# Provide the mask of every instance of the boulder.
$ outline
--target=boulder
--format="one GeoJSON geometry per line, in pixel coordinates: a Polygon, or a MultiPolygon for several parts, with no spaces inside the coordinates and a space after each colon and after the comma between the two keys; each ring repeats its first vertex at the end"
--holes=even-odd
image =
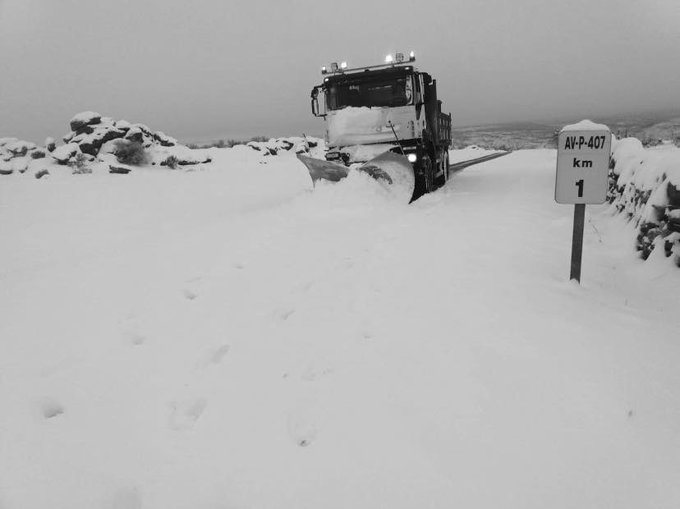
{"type": "Polygon", "coordinates": [[[109,173],[114,174],[126,174],[130,173],[131,169],[132,168],[121,166],[119,166],[109,165],[109,173]]]}
{"type": "Polygon", "coordinates": [[[76,132],[86,126],[96,125],[100,123],[102,118],[100,114],[95,112],[87,111],[78,114],[73,117],[70,122],[71,131],[76,132]]]}
{"type": "Polygon", "coordinates": [[[55,149],[51,154],[52,158],[60,165],[67,165],[72,157],[81,151],[79,145],[75,143],[71,143],[69,144],[63,145],[55,149]]]}
{"type": "Polygon", "coordinates": [[[115,122],[115,127],[119,129],[127,131],[128,130],[132,128],[132,124],[129,122],[125,120],[120,120],[115,122]]]}
{"type": "Polygon", "coordinates": [[[81,151],[96,157],[102,145],[107,142],[125,137],[126,132],[125,130],[114,128],[98,128],[90,135],[86,136],[79,140],[76,138],[74,142],[78,143],[81,151]]]}
{"type": "Polygon", "coordinates": [[[14,171],[13,167],[6,163],[2,162],[0,162],[0,175],[11,175],[14,171]]]}
{"type": "Polygon", "coordinates": [[[94,128],[92,126],[88,125],[84,125],[75,130],[74,132],[76,136],[81,135],[86,135],[91,134],[94,132],[94,128]]]}
{"type": "Polygon", "coordinates": [[[141,129],[137,127],[132,127],[134,128],[129,129],[125,135],[125,139],[129,141],[136,142],[141,144],[145,143],[144,134],[141,129]]]}
{"type": "Polygon", "coordinates": [[[34,143],[22,141],[15,141],[5,145],[4,148],[7,151],[14,157],[21,157],[25,156],[28,152],[37,148],[37,147],[34,143]]]}
{"type": "Polygon", "coordinates": [[[668,181],[667,188],[667,194],[670,204],[675,207],[680,207],[680,187],[676,186],[672,183],[668,181]]]}
{"type": "Polygon", "coordinates": [[[153,134],[153,139],[158,142],[161,146],[168,147],[177,145],[177,140],[171,137],[166,135],[162,132],[159,131],[153,134]]]}

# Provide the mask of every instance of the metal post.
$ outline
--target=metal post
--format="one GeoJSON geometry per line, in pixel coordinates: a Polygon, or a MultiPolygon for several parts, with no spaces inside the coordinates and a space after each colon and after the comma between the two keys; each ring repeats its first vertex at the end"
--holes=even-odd
{"type": "Polygon", "coordinates": [[[570,280],[576,279],[575,280],[580,283],[581,275],[582,254],[585,212],[585,204],[575,204],[572,242],[571,269],[570,280]]]}

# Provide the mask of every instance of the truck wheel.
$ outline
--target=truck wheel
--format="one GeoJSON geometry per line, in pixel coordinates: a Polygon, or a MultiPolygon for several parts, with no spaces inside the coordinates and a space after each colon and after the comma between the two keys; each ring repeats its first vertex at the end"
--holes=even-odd
{"type": "Polygon", "coordinates": [[[435,172],[433,163],[430,157],[425,157],[423,162],[425,169],[424,173],[425,177],[425,193],[429,193],[435,191],[435,178],[434,176],[435,172]]]}
{"type": "Polygon", "coordinates": [[[416,183],[412,201],[415,201],[423,195],[433,191],[434,189],[434,171],[429,155],[424,155],[420,164],[421,164],[421,168],[416,177],[416,183]]]}
{"type": "Polygon", "coordinates": [[[438,169],[441,173],[441,175],[437,180],[437,187],[441,187],[445,185],[449,177],[449,173],[448,169],[449,165],[448,150],[443,150],[440,155],[439,160],[438,169]]]}

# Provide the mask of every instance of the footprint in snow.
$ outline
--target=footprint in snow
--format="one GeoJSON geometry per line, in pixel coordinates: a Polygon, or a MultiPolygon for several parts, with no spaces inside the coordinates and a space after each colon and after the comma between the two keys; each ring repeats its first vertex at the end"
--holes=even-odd
{"type": "Polygon", "coordinates": [[[318,434],[318,418],[315,404],[310,402],[305,403],[303,402],[297,406],[295,410],[289,413],[287,420],[287,431],[289,436],[298,447],[307,447],[316,441],[318,434]]]}
{"type": "Polygon", "coordinates": [[[284,310],[283,310],[278,313],[279,317],[282,321],[286,321],[289,317],[295,313],[295,309],[286,309],[284,310]]]}
{"type": "Polygon", "coordinates": [[[144,335],[141,334],[133,331],[134,332],[128,332],[127,335],[130,341],[133,346],[139,346],[145,343],[147,339],[144,335]]]}
{"type": "Polygon", "coordinates": [[[51,398],[47,398],[42,401],[41,407],[41,413],[45,420],[54,418],[65,413],[65,409],[63,405],[57,401],[51,398]]]}
{"type": "Polygon", "coordinates": [[[198,363],[198,367],[202,368],[206,368],[212,365],[217,365],[221,363],[225,358],[229,352],[231,348],[229,344],[224,344],[216,348],[213,348],[209,350],[203,355],[201,359],[198,363]]]}
{"type": "Polygon", "coordinates": [[[185,299],[192,301],[196,299],[199,295],[199,290],[204,282],[204,276],[198,276],[185,281],[185,285],[182,290],[182,294],[185,299]]]}
{"type": "Polygon", "coordinates": [[[314,442],[317,436],[317,429],[315,423],[299,418],[289,418],[287,427],[290,438],[300,447],[308,447],[314,442]]]}
{"type": "Polygon", "coordinates": [[[231,347],[227,344],[225,344],[216,349],[213,353],[211,357],[211,361],[213,364],[217,364],[221,363],[228,353],[231,347]]]}
{"type": "Polygon", "coordinates": [[[301,379],[308,382],[312,382],[316,381],[325,376],[329,375],[333,373],[333,368],[329,367],[322,368],[318,368],[310,366],[301,374],[301,379]]]}
{"type": "Polygon", "coordinates": [[[114,494],[112,498],[111,503],[109,506],[112,509],[142,509],[142,497],[139,488],[135,487],[131,488],[126,488],[118,489],[114,494]]]}
{"type": "Polygon", "coordinates": [[[193,291],[188,289],[184,289],[182,293],[183,293],[184,298],[191,301],[195,300],[198,296],[198,294],[197,293],[193,291]]]}
{"type": "Polygon", "coordinates": [[[174,401],[170,403],[170,412],[169,425],[171,429],[178,431],[188,430],[192,429],[204,411],[207,405],[207,400],[200,398],[190,398],[190,399],[179,401],[174,401]]]}

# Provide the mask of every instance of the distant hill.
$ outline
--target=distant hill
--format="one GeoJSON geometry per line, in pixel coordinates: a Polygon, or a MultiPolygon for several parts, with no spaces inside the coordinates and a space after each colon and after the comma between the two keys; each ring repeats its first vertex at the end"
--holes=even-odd
{"type": "MultiPolygon", "coordinates": [[[[562,126],[572,123],[581,119],[566,119],[561,121],[537,122],[518,122],[457,127],[453,128],[453,142],[454,148],[461,148],[472,145],[476,145],[484,148],[510,150],[538,148],[555,148],[555,134],[562,126]]],[[[606,124],[618,138],[635,137],[639,139],[647,146],[658,144],[665,140],[670,140],[680,147],[680,112],[626,115],[607,117],[593,117],[591,120],[606,124]]]]}

